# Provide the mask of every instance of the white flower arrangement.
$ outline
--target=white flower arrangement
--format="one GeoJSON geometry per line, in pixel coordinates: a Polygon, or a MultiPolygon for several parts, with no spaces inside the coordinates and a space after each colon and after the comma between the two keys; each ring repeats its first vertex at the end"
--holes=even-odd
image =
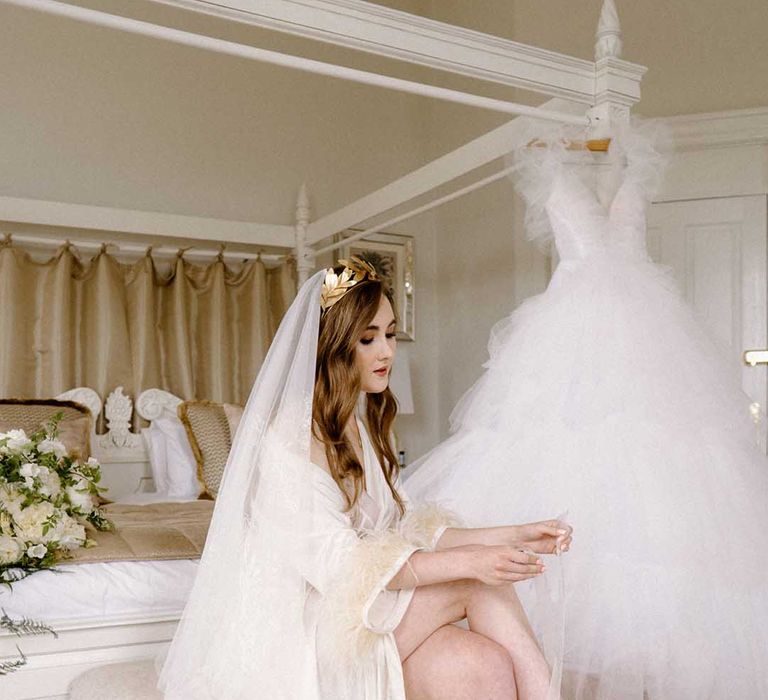
{"type": "Polygon", "coordinates": [[[114,527],[97,506],[99,493],[107,489],[98,486],[101,476],[100,465],[93,457],[84,462],[70,458],[64,445],[58,438],[58,424],[64,414],[57,413],[44,427],[28,436],[22,429],[0,433],[0,583],[10,584],[36,571],[51,567],[71,550],[96,544],[86,536],[85,523],[91,523],[97,530],[109,530],[114,527]]]}

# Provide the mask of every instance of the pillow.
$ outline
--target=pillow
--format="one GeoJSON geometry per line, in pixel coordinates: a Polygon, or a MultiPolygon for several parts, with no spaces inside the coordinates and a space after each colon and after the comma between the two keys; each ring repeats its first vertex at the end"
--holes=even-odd
{"type": "Polygon", "coordinates": [[[165,414],[153,420],[149,428],[142,430],[150,460],[150,464],[157,494],[174,499],[196,499],[205,492],[205,486],[198,478],[198,467],[183,424],[176,416],[165,414]]]}
{"type": "Polygon", "coordinates": [[[235,438],[238,427],[244,411],[244,407],[236,404],[221,404],[227,420],[230,436],[230,447],[235,438]]]}
{"type": "Polygon", "coordinates": [[[140,429],[141,434],[149,459],[156,494],[165,494],[168,489],[168,485],[166,475],[165,437],[159,429],[151,425],[147,428],[140,429]]]}
{"type": "Polygon", "coordinates": [[[59,424],[59,438],[73,459],[87,460],[91,455],[90,437],[92,430],[92,418],[90,410],[85,406],[74,401],[54,399],[0,399],[0,432],[6,432],[12,429],[22,429],[29,435],[51,419],[53,415],[59,412],[65,414],[59,424]]]}
{"type": "Polygon", "coordinates": [[[165,453],[166,477],[168,485],[168,495],[173,498],[187,498],[194,499],[204,494],[205,486],[198,476],[198,470],[197,463],[186,429],[178,417],[170,415],[164,415],[152,422],[161,431],[165,440],[165,453]]]}
{"type": "Polygon", "coordinates": [[[232,404],[225,404],[209,401],[185,401],[178,405],[178,414],[186,430],[197,465],[197,477],[204,485],[206,495],[212,498],[216,497],[232,443],[233,438],[242,415],[243,407],[232,404]]]}

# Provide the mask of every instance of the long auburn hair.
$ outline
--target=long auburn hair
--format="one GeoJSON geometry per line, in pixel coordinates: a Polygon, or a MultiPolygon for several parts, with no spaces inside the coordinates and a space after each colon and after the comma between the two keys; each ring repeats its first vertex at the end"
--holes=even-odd
{"type": "MultiPolygon", "coordinates": [[[[355,348],[376,314],[383,294],[394,305],[391,291],[379,280],[365,279],[350,289],[321,316],[317,352],[313,407],[313,435],[324,444],[330,473],[344,495],[348,512],[356,504],[365,487],[364,470],[344,432],[346,426],[356,407],[361,387],[360,377],[355,365],[355,348]],[[351,495],[348,487],[351,481],[351,495]]],[[[397,412],[397,401],[388,386],[382,393],[367,393],[366,404],[367,425],[373,447],[390,490],[402,516],[406,510],[394,484],[400,469],[388,437],[397,412]]],[[[334,272],[341,273],[344,267],[337,267],[334,272]]]]}

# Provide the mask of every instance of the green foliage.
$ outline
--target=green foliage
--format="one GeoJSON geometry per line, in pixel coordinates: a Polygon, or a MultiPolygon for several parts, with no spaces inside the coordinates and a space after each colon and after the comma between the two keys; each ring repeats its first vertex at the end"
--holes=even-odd
{"type": "Polygon", "coordinates": [[[18,646],[15,646],[20,656],[17,660],[5,662],[0,662],[0,676],[8,675],[13,672],[26,665],[27,661],[26,657],[18,646]]]}
{"type": "Polygon", "coordinates": [[[29,635],[38,635],[51,634],[55,638],[59,638],[54,629],[44,623],[25,617],[15,620],[9,617],[4,609],[0,609],[1,614],[0,619],[0,629],[4,629],[18,636],[29,635]]]}
{"type": "MultiPolygon", "coordinates": [[[[9,617],[4,609],[0,609],[3,613],[0,617],[0,629],[8,631],[16,636],[31,635],[40,635],[51,634],[54,638],[58,638],[58,635],[54,629],[43,623],[26,617],[16,620],[9,617]]],[[[17,644],[16,648],[19,654],[19,658],[12,661],[0,662],[0,676],[8,675],[24,666],[27,662],[27,658],[17,644]]]]}

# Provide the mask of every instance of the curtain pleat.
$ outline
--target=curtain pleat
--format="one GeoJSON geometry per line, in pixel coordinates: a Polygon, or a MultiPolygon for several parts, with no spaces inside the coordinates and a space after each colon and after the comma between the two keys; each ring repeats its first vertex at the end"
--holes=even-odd
{"type": "MultiPolygon", "coordinates": [[[[74,339],[82,317],[75,278],[82,273],[76,260],[68,247],[46,264],[37,264],[20,251],[15,250],[17,259],[23,260],[20,270],[28,292],[17,294],[16,304],[20,309],[24,309],[24,300],[34,298],[36,302],[36,314],[34,327],[36,356],[29,357],[35,365],[34,391],[38,396],[46,387],[52,396],[72,388],[66,384],[71,379],[75,383],[82,372],[78,368],[78,356],[82,349],[74,339]]],[[[27,385],[26,391],[32,389],[27,385]]]]}
{"type": "Polygon", "coordinates": [[[0,332],[2,339],[0,358],[0,374],[3,378],[4,394],[17,395],[27,385],[34,384],[36,376],[36,364],[45,352],[42,338],[37,342],[35,330],[39,325],[37,320],[42,314],[38,298],[29,295],[35,286],[24,280],[22,254],[18,251],[3,246],[0,250],[0,332]],[[18,296],[26,300],[24,305],[9,302],[18,296]],[[11,348],[24,348],[25,352],[21,354],[11,352],[11,348]]]}
{"type": "Polygon", "coordinates": [[[161,274],[149,253],[131,264],[122,263],[104,249],[89,261],[81,261],[69,245],[61,247],[49,261],[37,262],[25,251],[8,243],[0,245],[0,396],[24,398],[50,397],[77,386],[90,386],[104,398],[119,385],[135,399],[145,388],[162,388],[184,399],[201,399],[244,404],[279,323],[295,293],[295,266],[290,262],[268,270],[260,260],[249,260],[236,270],[220,259],[205,265],[191,263],[177,255],[168,274],[161,274]]]}
{"type": "Polygon", "coordinates": [[[162,289],[151,258],[146,255],[129,267],[126,273],[126,310],[128,321],[128,334],[134,385],[142,387],[164,387],[162,374],[161,331],[158,314],[162,289]]]}
{"type": "Polygon", "coordinates": [[[158,325],[162,330],[161,334],[162,382],[173,394],[183,397],[203,398],[198,396],[195,380],[195,364],[197,357],[194,317],[197,315],[193,303],[194,298],[189,280],[184,273],[184,262],[181,257],[177,257],[173,271],[165,289],[166,293],[160,296],[158,325]],[[167,358],[175,358],[176,362],[168,362],[167,358]]]}

